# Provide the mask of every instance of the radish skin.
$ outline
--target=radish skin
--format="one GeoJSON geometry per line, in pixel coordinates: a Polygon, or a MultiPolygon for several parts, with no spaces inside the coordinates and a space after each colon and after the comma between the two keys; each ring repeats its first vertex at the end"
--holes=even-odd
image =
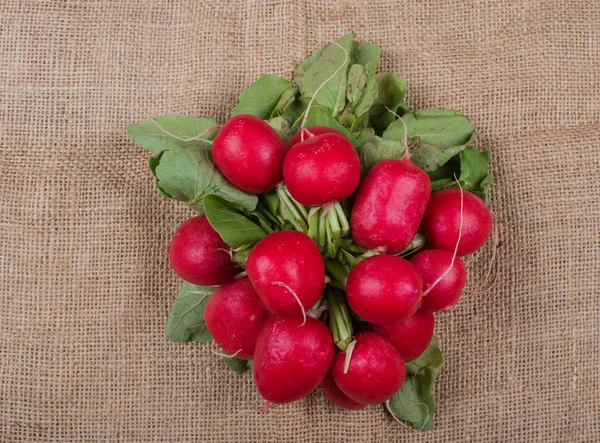
{"type": "Polygon", "coordinates": [[[430,312],[419,310],[412,316],[403,322],[392,325],[371,325],[369,329],[387,339],[400,353],[404,361],[407,363],[417,358],[423,353],[430,343],[434,333],[434,328],[435,322],[434,315],[430,312]]]}
{"type": "Polygon", "coordinates": [[[420,271],[423,277],[424,287],[424,293],[421,309],[429,311],[445,311],[450,309],[455,306],[458,302],[467,280],[467,273],[465,265],[459,257],[454,257],[454,263],[452,263],[453,253],[445,250],[437,249],[430,249],[418,253],[411,259],[411,263],[420,271]]]}
{"type": "Polygon", "coordinates": [[[179,277],[190,283],[203,286],[208,286],[224,284],[233,280],[236,268],[228,251],[229,247],[212,227],[205,216],[197,216],[187,220],[180,225],[167,249],[170,263],[173,269],[179,277]]]}
{"type": "Polygon", "coordinates": [[[236,186],[244,191],[255,194],[262,194],[271,191],[283,178],[283,164],[287,149],[286,144],[277,133],[268,123],[255,116],[247,114],[241,114],[233,117],[224,124],[213,141],[212,152],[216,165],[226,178],[236,186]]]}
{"type": "Polygon", "coordinates": [[[355,401],[365,404],[378,404],[386,401],[399,390],[406,376],[406,368],[399,352],[384,338],[372,332],[363,332],[355,335],[356,344],[351,355],[348,371],[344,373],[344,366],[346,358],[346,352],[340,352],[336,357],[332,367],[333,379],[342,392],[355,401]]]}
{"type": "Polygon", "coordinates": [[[223,350],[239,359],[248,360],[253,358],[254,351],[260,330],[270,315],[247,278],[242,278],[217,288],[208,301],[204,313],[205,323],[214,340],[223,350]]]}
{"type": "Polygon", "coordinates": [[[258,391],[267,401],[278,404],[296,401],[306,396],[316,389],[325,377],[332,363],[334,356],[334,347],[330,332],[325,325],[312,317],[308,317],[304,326],[301,319],[274,315],[264,325],[259,335],[254,354],[254,377],[258,391]]]}
{"type": "Polygon", "coordinates": [[[334,404],[345,409],[356,410],[362,409],[368,406],[368,405],[360,403],[352,399],[342,392],[335,382],[330,372],[321,383],[320,388],[329,401],[334,404]]]}
{"type": "Polygon", "coordinates": [[[305,317],[305,312],[318,302],[325,285],[325,272],[324,263],[320,252],[314,241],[305,234],[295,231],[280,231],[269,235],[258,242],[251,251],[247,259],[246,268],[250,281],[261,299],[269,311],[286,316],[305,317]]]}
{"type": "Polygon", "coordinates": [[[430,197],[431,186],[428,174],[412,163],[407,157],[401,160],[393,159],[380,161],[369,171],[359,189],[351,216],[351,225],[354,240],[361,246],[368,249],[373,249],[392,254],[400,253],[410,245],[417,232],[430,197]]]}
{"type": "Polygon", "coordinates": [[[367,258],[358,263],[349,274],[346,287],[348,304],[357,314],[368,322],[381,325],[399,323],[411,317],[417,310],[421,304],[423,282],[420,274],[410,262],[402,258],[390,255],[376,255],[367,258]]]}
{"type": "Polygon", "coordinates": [[[421,223],[421,228],[432,248],[452,251],[456,250],[458,256],[463,256],[474,252],[483,246],[492,232],[493,224],[492,213],[483,201],[473,193],[459,189],[447,189],[432,193],[430,200],[421,223]],[[458,239],[461,222],[460,210],[461,206],[461,191],[463,195],[462,228],[460,243],[458,239]]]}

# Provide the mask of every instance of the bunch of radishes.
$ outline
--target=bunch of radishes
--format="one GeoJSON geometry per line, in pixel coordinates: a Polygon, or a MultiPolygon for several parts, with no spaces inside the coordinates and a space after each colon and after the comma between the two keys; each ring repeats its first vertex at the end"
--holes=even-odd
{"type": "Polygon", "coordinates": [[[458,301],[466,281],[466,269],[460,257],[480,249],[492,231],[492,215],[485,202],[494,176],[488,171],[490,153],[473,146],[477,133],[468,118],[448,109],[412,110],[405,102],[406,82],[392,72],[376,72],[381,52],[377,45],[358,42],[349,33],[327,47],[316,50],[297,66],[293,80],[265,74],[243,92],[227,123],[220,125],[212,118],[177,115],[159,116],[128,127],[131,139],[154,154],[148,163],[162,195],[181,201],[201,215],[183,222],[169,246],[169,258],[174,271],[185,281],[174,303],[164,333],[173,341],[211,342],[219,347],[227,365],[238,373],[252,365],[258,391],[270,404],[292,402],[308,395],[319,386],[330,401],[351,410],[382,402],[393,416],[421,428],[431,428],[436,407],[433,394],[435,379],[443,363],[434,335],[434,312],[450,310],[458,301]]]}
{"type": "Polygon", "coordinates": [[[169,256],[172,267],[181,278],[196,285],[220,285],[209,299],[204,314],[206,325],[216,343],[233,358],[253,361],[254,378],[259,392],[270,403],[285,403],[304,398],[319,386],[330,401],[344,408],[355,409],[386,402],[401,388],[406,376],[405,363],[417,358],[431,342],[434,329],[434,312],[448,310],[457,303],[466,281],[466,270],[460,256],[474,252],[485,243],[492,229],[492,214],[480,197],[461,189],[449,189],[431,193],[430,176],[412,162],[407,149],[403,159],[387,159],[376,164],[361,181],[361,167],[357,153],[352,144],[340,131],[326,127],[311,127],[301,130],[286,143],[266,122],[254,116],[242,114],[232,118],[221,127],[212,144],[214,162],[228,180],[244,191],[255,194],[264,194],[284,186],[296,203],[309,208],[320,208],[322,220],[331,211],[338,211],[338,220],[350,212],[350,234],[346,239],[366,251],[353,259],[349,275],[328,275],[324,259],[332,260],[307,233],[290,230],[281,230],[271,233],[254,245],[246,256],[244,273],[233,260],[231,249],[211,226],[205,215],[192,218],[181,225],[169,247],[169,256]],[[420,229],[427,239],[427,248],[407,259],[397,256],[408,249],[420,229]],[[356,192],[353,204],[343,207],[338,205],[356,192]]]}

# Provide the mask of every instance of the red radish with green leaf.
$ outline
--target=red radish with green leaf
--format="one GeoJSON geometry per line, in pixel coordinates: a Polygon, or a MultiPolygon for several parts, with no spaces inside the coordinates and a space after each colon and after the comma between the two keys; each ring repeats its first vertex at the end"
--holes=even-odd
{"type": "Polygon", "coordinates": [[[172,241],[168,244],[168,254],[171,266],[178,276],[190,283],[205,286],[219,285],[232,281],[235,273],[235,264],[232,262],[229,247],[212,227],[205,216],[198,216],[187,220],[179,226],[172,241]]]}
{"type": "Polygon", "coordinates": [[[233,357],[245,360],[252,359],[258,336],[262,327],[270,315],[247,278],[242,278],[217,288],[210,298],[205,308],[204,317],[206,325],[214,340],[222,349],[233,357]]]}
{"type": "Polygon", "coordinates": [[[274,315],[265,324],[259,335],[254,354],[254,377],[259,393],[268,401],[274,403],[286,403],[298,400],[306,396],[316,389],[323,380],[328,372],[334,358],[334,347],[330,332],[324,324],[311,317],[307,317],[305,323],[301,319],[274,315]]]}
{"type": "Polygon", "coordinates": [[[216,164],[225,177],[241,190],[255,194],[262,194],[271,191],[283,178],[283,164],[287,149],[286,144],[277,133],[268,123],[255,116],[247,114],[240,114],[233,117],[223,125],[212,143],[212,154],[216,164]]]}

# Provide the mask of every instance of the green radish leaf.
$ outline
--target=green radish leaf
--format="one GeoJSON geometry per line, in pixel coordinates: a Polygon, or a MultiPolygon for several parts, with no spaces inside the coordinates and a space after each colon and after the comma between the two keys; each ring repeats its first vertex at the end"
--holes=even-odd
{"type": "Polygon", "coordinates": [[[212,341],[212,337],[206,326],[204,319],[204,311],[209,298],[217,287],[206,287],[194,285],[184,281],[173,305],[165,327],[165,333],[166,337],[175,342],[185,342],[191,340],[198,342],[207,343],[212,341]]]}
{"type": "Polygon", "coordinates": [[[231,369],[235,372],[239,374],[243,373],[248,367],[249,365],[249,361],[247,360],[243,360],[232,357],[228,358],[224,358],[225,364],[231,369]]]}
{"type": "Polygon", "coordinates": [[[429,172],[432,186],[432,191],[458,187],[455,177],[457,177],[463,189],[470,191],[477,195],[487,203],[488,199],[489,188],[494,182],[493,174],[488,173],[490,157],[490,150],[480,151],[475,146],[466,146],[459,154],[454,156],[452,159],[442,166],[429,172]]]}
{"type": "MultiPolygon", "coordinates": [[[[452,110],[431,108],[420,111],[408,112],[403,118],[408,130],[408,139],[418,138],[421,143],[449,148],[464,145],[470,143],[476,135],[474,126],[468,118],[459,114],[452,110]]],[[[400,121],[397,121],[385,131],[384,137],[401,139],[404,135],[404,127],[400,121]]]]}
{"type": "MultiPolygon", "coordinates": [[[[356,136],[338,122],[331,114],[328,110],[313,103],[306,121],[305,128],[308,128],[312,126],[326,126],[331,127],[340,131],[352,141],[356,136]]],[[[292,132],[295,133],[299,130],[302,122],[302,117],[300,117],[294,124],[292,128],[292,132]]]]}
{"type": "Polygon", "coordinates": [[[377,98],[377,86],[374,75],[365,67],[361,65],[356,64],[351,67],[348,75],[347,98],[347,104],[340,118],[340,122],[345,126],[350,128],[352,132],[359,132],[367,126],[368,122],[368,114],[369,110],[377,98]]]}
{"type": "Polygon", "coordinates": [[[454,156],[462,151],[466,148],[466,145],[462,145],[451,147],[423,142],[418,142],[411,143],[412,154],[411,159],[416,165],[428,172],[436,169],[443,165],[454,156]]]}
{"type": "Polygon", "coordinates": [[[378,136],[374,136],[362,144],[358,149],[359,156],[361,163],[361,168],[365,173],[369,170],[378,162],[385,159],[402,159],[404,156],[404,146],[402,141],[394,140],[389,140],[378,136]]]}
{"type": "Polygon", "coordinates": [[[421,429],[433,429],[434,425],[433,415],[436,411],[436,405],[434,395],[434,387],[436,379],[443,365],[443,358],[438,346],[437,338],[433,337],[431,342],[423,354],[416,359],[406,364],[407,375],[406,379],[400,390],[387,402],[388,411],[398,419],[408,421],[415,427],[421,429]]]}
{"type": "Polygon", "coordinates": [[[467,118],[451,110],[433,109],[407,113],[403,118],[404,123],[400,120],[393,121],[384,132],[382,138],[394,140],[403,140],[405,133],[405,124],[408,131],[408,139],[412,154],[411,158],[416,165],[429,172],[436,170],[457,154],[464,150],[466,146],[474,141],[476,133],[472,124],[467,118]]]}
{"type": "Polygon", "coordinates": [[[291,106],[293,102],[297,99],[297,95],[299,91],[297,87],[293,87],[284,91],[281,95],[280,99],[271,113],[271,118],[282,116],[289,106],[291,106]]]}
{"type": "Polygon", "coordinates": [[[267,235],[260,227],[252,221],[231,203],[217,196],[211,195],[204,198],[204,205],[207,218],[211,225],[219,234],[223,240],[234,249],[247,245],[254,244],[267,235]]]}
{"type": "Polygon", "coordinates": [[[482,198],[487,204],[489,188],[494,182],[493,174],[488,173],[489,164],[491,155],[490,150],[480,151],[472,146],[470,146],[460,153],[460,175],[459,179],[464,189],[472,192],[482,198]]]}
{"type": "MultiPolygon", "coordinates": [[[[303,96],[299,96],[287,104],[282,110],[282,115],[289,118],[292,122],[301,121],[301,120],[310,100],[303,96]]],[[[312,109],[316,106],[312,106],[311,111],[312,114],[312,109]]],[[[298,127],[300,124],[298,122],[298,127]]]]}
{"type": "Polygon", "coordinates": [[[263,201],[270,212],[273,216],[277,216],[278,212],[279,198],[276,191],[274,190],[270,192],[261,196],[261,200],[263,201]]]}
{"type": "Polygon", "coordinates": [[[183,202],[199,213],[203,213],[202,200],[208,195],[217,195],[250,211],[254,210],[258,201],[256,196],[245,193],[227,181],[214,165],[210,150],[211,141],[216,134],[216,129],[199,138],[195,137],[217,124],[214,119],[179,115],[166,115],[141,122],[128,128],[128,136],[141,147],[152,152],[154,156],[149,160],[149,168],[155,177],[158,188],[165,197],[175,199],[183,202]]]}
{"type": "Polygon", "coordinates": [[[367,83],[367,74],[368,72],[364,66],[357,64],[355,64],[350,67],[348,74],[348,80],[346,96],[348,102],[352,103],[356,103],[363,93],[367,83]]]}
{"type": "Polygon", "coordinates": [[[338,116],[345,107],[346,101],[347,71],[351,58],[354,34],[347,34],[336,42],[340,45],[333,44],[318,50],[301,63],[295,73],[294,80],[299,87],[302,94],[309,99],[313,97],[321,85],[325,83],[315,98],[315,102],[328,110],[331,115],[338,116]],[[337,71],[335,76],[326,82],[325,81],[337,71]],[[345,49],[347,56],[343,51],[339,46],[345,49]]]}
{"type": "Polygon", "coordinates": [[[354,42],[354,50],[352,54],[352,63],[362,65],[370,72],[368,73],[374,74],[378,66],[381,54],[381,50],[378,46],[374,44],[364,43],[358,43],[354,42]]]}
{"type": "Polygon", "coordinates": [[[292,133],[291,122],[289,117],[283,116],[275,117],[267,121],[267,122],[279,135],[285,142],[291,137],[292,133]]]}
{"type": "MultiPolygon", "coordinates": [[[[283,78],[273,75],[263,74],[248,88],[241,94],[238,103],[231,112],[232,117],[239,114],[251,114],[263,119],[268,118],[278,105],[283,94],[288,90],[293,89],[291,82],[283,78]]],[[[284,107],[285,103],[280,106],[284,107]]],[[[292,98],[296,94],[294,92],[292,98]]]]}
{"type": "Polygon", "coordinates": [[[377,134],[382,134],[385,130],[396,118],[393,114],[388,111],[386,107],[392,111],[402,116],[406,110],[400,108],[407,92],[407,87],[405,81],[394,73],[388,72],[380,73],[375,76],[378,90],[377,97],[370,111],[370,124],[376,130],[377,134]]]}

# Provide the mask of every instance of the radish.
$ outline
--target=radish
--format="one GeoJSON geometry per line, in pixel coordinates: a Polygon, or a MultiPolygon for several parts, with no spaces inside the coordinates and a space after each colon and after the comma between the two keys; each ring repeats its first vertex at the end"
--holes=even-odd
{"type": "Polygon", "coordinates": [[[462,235],[458,243],[459,230],[461,221],[460,211],[461,205],[461,189],[445,189],[432,194],[421,224],[421,228],[432,248],[454,251],[458,241],[457,256],[464,256],[477,250],[485,244],[493,228],[493,221],[492,214],[482,199],[467,191],[462,191],[464,196],[462,222],[462,235]]]}
{"type": "Polygon", "coordinates": [[[459,299],[462,291],[466,283],[467,275],[465,265],[459,257],[454,257],[453,263],[453,253],[445,250],[437,249],[432,249],[419,252],[411,259],[411,263],[420,271],[423,277],[424,285],[424,295],[422,301],[422,309],[430,311],[445,311],[450,309],[455,306],[459,299]]]}
{"type": "Polygon", "coordinates": [[[253,358],[254,351],[259,332],[270,315],[260,300],[248,278],[243,278],[218,287],[208,301],[204,313],[204,319],[207,327],[216,343],[225,351],[239,359],[247,360],[253,358]]]}
{"type": "Polygon", "coordinates": [[[430,312],[419,310],[413,316],[401,323],[390,325],[372,325],[369,329],[380,335],[389,341],[400,353],[405,362],[409,362],[420,356],[428,346],[433,336],[435,320],[434,315],[430,312]]]}
{"type": "Polygon", "coordinates": [[[339,130],[326,126],[313,126],[306,129],[300,130],[290,138],[288,139],[287,144],[288,148],[290,148],[302,141],[302,134],[304,130],[304,137],[305,141],[310,135],[316,136],[328,133],[334,133],[344,135],[339,130]]]}
{"type": "Polygon", "coordinates": [[[241,114],[233,117],[224,124],[213,141],[212,148],[212,153],[216,164],[225,177],[236,186],[244,191],[255,194],[269,193],[283,178],[283,166],[284,158],[287,152],[287,146],[274,129],[269,126],[266,122],[255,116],[247,114],[241,114]]]}
{"type": "Polygon", "coordinates": [[[309,309],[319,300],[325,284],[325,276],[324,263],[318,248],[312,239],[305,234],[295,231],[280,231],[271,234],[259,241],[250,252],[246,265],[248,276],[258,294],[268,310],[274,313],[290,316],[305,316],[305,311],[309,309]]]}
{"type": "Polygon", "coordinates": [[[354,239],[360,246],[392,254],[401,252],[410,245],[418,229],[429,199],[431,186],[428,174],[414,164],[406,156],[403,160],[391,159],[380,161],[369,171],[359,189],[351,216],[351,226],[354,239]]]}
{"type": "Polygon", "coordinates": [[[334,347],[330,333],[325,324],[309,316],[303,324],[301,319],[274,315],[264,325],[259,335],[254,354],[254,377],[259,393],[268,401],[274,403],[288,403],[302,398],[314,391],[323,380],[331,366],[334,356],[334,347]]]}
{"type": "Polygon", "coordinates": [[[416,268],[408,261],[402,258],[390,255],[375,255],[360,261],[350,272],[346,285],[347,299],[350,306],[356,313],[368,322],[381,325],[399,323],[411,317],[419,308],[421,301],[423,280],[416,268]]]}
{"type": "Polygon", "coordinates": [[[363,404],[376,404],[385,402],[401,388],[406,375],[406,368],[399,352],[384,338],[372,332],[363,332],[355,335],[354,347],[349,346],[348,350],[340,353],[336,356],[332,368],[332,374],[335,382],[342,392],[352,399],[363,404]]]}
{"type": "Polygon", "coordinates": [[[284,165],[284,182],[292,196],[303,205],[314,207],[336,202],[349,197],[356,189],[360,181],[361,173],[360,160],[354,147],[344,135],[337,133],[326,133],[319,135],[313,135],[298,143],[289,151],[285,158],[284,165]]]}
{"type": "Polygon", "coordinates": [[[355,410],[362,409],[368,406],[368,405],[360,403],[352,399],[342,392],[335,382],[330,371],[321,383],[320,387],[325,396],[329,399],[329,401],[336,405],[346,409],[355,410]]]}
{"type": "Polygon", "coordinates": [[[218,233],[213,229],[205,216],[199,216],[188,219],[180,225],[168,247],[168,256],[173,269],[179,277],[190,283],[204,286],[219,285],[232,281],[235,273],[235,265],[232,261],[228,245],[223,241],[218,233]]]}

